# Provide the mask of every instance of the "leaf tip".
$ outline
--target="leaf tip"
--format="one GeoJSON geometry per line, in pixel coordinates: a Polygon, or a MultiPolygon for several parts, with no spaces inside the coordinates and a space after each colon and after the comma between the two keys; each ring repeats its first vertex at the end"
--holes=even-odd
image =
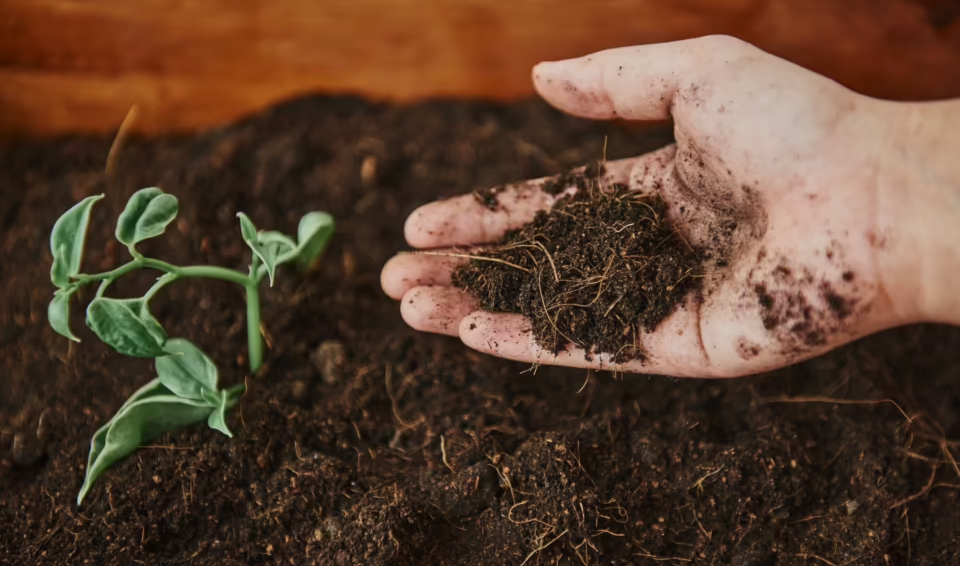
{"type": "Polygon", "coordinates": [[[85,478],[84,482],[77,496],[76,501],[77,507],[81,506],[83,501],[88,493],[91,487],[90,483],[89,478],[85,478]]]}

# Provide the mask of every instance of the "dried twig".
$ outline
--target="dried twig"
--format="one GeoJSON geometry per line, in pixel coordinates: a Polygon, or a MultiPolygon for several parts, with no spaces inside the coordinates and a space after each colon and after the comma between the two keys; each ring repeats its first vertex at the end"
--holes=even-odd
{"type": "Polygon", "coordinates": [[[534,241],[534,244],[542,250],[546,256],[551,265],[554,275],[556,283],[560,281],[560,280],[556,266],[552,257],[549,252],[543,244],[537,241],[534,241]]]}
{"type": "Polygon", "coordinates": [[[385,384],[387,395],[391,402],[392,411],[396,419],[403,429],[404,430],[412,429],[417,426],[423,421],[424,417],[422,414],[416,422],[411,423],[404,420],[400,415],[398,406],[398,402],[394,394],[392,386],[392,368],[388,363],[385,367],[385,384]]]}
{"type": "Polygon", "coordinates": [[[122,123],[110,147],[106,161],[105,171],[108,177],[112,177],[116,169],[116,164],[119,153],[128,135],[129,130],[135,119],[138,113],[136,105],[132,105],[122,123]]]}
{"type": "Polygon", "coordinates": [[[891,510],[909,503],[925,495],[932,489],[937,470],[937,465],[931,465],[931,474],[929,479],[925,486],[918,492],[895,503],[890,508],[891,510]]]}
{"type": "Polygon", "coordinates": [[[542,306],[543,306],[545,316],[557,333],[565,338],[571,344],[577,345],[577,342],[566,335],[561,331],[559,329],[551,315],[545,301],[542,289],[542,275],[538,273],[538,288],[542,306]]]}
{"type": "Polygon", "coordinates": [[[446,447],[445,439],[444,435],[440,435],[440,443],[442,456],[442,460],[445,465],[451,472],[456,473],[456,472],[449,462],[446,447]]]}
{"type": "Polygon", "coordinates": [[[550,541],[531,552],[524,560],[519,566],[524,566],[534,555],[544,550],[550,546],[562,537],[568,533],[568,529],[566,529],[550,541]]]}
{"type": "Polygon", "coordinates": [[[507,261],[496,258],[481,256],[477,255],[446,252],[416,251],[402,251],[397,255],[426,255],[433,256],[452,257],[497,263],[503,264],[530,274],[531,270],[507,261]]]}

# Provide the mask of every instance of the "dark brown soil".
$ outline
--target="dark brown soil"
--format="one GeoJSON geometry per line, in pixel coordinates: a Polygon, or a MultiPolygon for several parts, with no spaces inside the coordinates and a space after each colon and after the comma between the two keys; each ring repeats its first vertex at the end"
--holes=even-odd
{"type": "Polygon", "coordinates": [[[697,283],[702,272],[699,254],[679,235],[666,218],[666,205],[659,196],[636,194],[623,185],[601,186],[601,167],[590,166],[545,182],[546,190],[556,195],[572,185],[579,190],[561,198],[549,212],[540,212],[532,222],[505,235],[492,250],[481,253],[454,273],[453,283],[473,294],[485,310],[522,314],[532,321],[533,336],[541,347],[555,354],[572,344],[584,350],[588,358],[597,353],[610,354],[614,363],[645,359],[638,340],[642,333],[653,331],[697,283]]]}
{"type": "MultiPolygon", "coordinates": [[[[526,366],[478,355],[454,339],[417,333],[403,325],[398,306],[379,289],[380,268],[402,245],[403,218],[417,206],[432,199],[560,172],[601,156],[606,135],[611,160],[667,144],[670,132],[633,132],[561,116],[538,102],[502,107],[462,103],[434,103],[408,108],[376,106],[351,99],[307,99],[287,104],[244,122],[199,136],[130,142],[110,183],[102,173],[111,138],[12,145],[0,151],[0,521],[0,564],[376,565],[667,564],[947,565],[960,563],[960,476],[950,460],[957,457],[960,434],[960,329],[918,326],[884,333],[807,363],[769,375],[733,381],[680,380],[543,368],[534,373],[526,366]],[[292,231],[303,212],[322,208],[338,217],[340,231],[319,271],[302,275],[286,269],[263,295],[269,365],[259,376],[246,376],[243,294],[237,287],[208,281],[178,282],[156,297],[155,312],[171,334],[191,338],[219,363],[224,386],[247,380],[249,391],[229,418],[233,440],[202,425],[167,435],[106,472],[79,509],[75,504],[91,436],[131,392],[151,378],[151,363],[114,354],[83,327],[81,302],[74,311],[74,328],[84,343],[72,346],[49,330],[44,317],[51,292],[47,235],[57,217],[81,197],[106,190],[89,240],[87,269],[105,270],[125,261],[124,249],[111,243],[114,221],[131,192],[153,184],[177,195],[182,215],[165,236],[143,250],[168,261],[244,267],[248,260],[235,215],[243,210],[262,228],[292,231]],[[840,405],[830,400],[896,400],[840,405]]],[[[155,274],[144,273],[119,283],[116,291],[132,296],[147,287],[155,274]]]]}

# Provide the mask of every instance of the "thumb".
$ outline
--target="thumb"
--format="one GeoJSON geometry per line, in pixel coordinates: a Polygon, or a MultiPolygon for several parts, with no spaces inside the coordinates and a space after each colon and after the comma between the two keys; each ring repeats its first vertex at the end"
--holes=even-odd
{"type": "Polygon", "coordinates": [[[579,117],[596,119],[665,120],[669,118],[676,92],[688,85],[696,84],[711,66],[743,50],[744,42],[727,36],[708,36],[700,38],[658,44],[610,49],[579,58],[538,64],[533,69],[533,80],[536,90],[546,101],[560,110],[579,117]]]}

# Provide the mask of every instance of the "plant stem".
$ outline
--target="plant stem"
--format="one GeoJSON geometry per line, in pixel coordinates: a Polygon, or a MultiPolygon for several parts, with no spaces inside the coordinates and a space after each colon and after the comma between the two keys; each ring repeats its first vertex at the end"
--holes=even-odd
{"type": "Polygon", "coordinates": [[[224,268],[211,266],[189,266],[180,268],[175,272],[178,277],[202,277],[221,280],[235,283],[242,286],[246,286],[251,282],[249,277],[240,272],[224,268]]]}
{"type": "Polygon", "coordinates": [[[92,275],[82,274],[75,276],[79,283],[84,284],[106,280],[113,281],[141,267],[155,269],[176,276],[175,278],[198,277],[204,277],[226,281],[246,286],[252,278],[236,270],[213,266],[193,266],[179,267],[160,260],[149,258],[139,257],[111,271],[92,275]]]}
{"type": "Polygon", "coordinates": [[[158,279],[156,283],[147,290],[147,291],[143,296],[143,301],[149,302],[160,289],[177,278],[176,274],[168,273],[158,279]]]}
{"type": "Polygon", "coordinates": [[[245,383],[241,383],[230,387],[226,391],[228,395],[232,397],[236,396],[245,391],[246,387],[245,383]]]}
{"type": "Polygon", "coordinates": [[[259,284],[265,272],[261,272],[259,258],[254,254],[249,276],[235,270],[213,266],[189,266],[181,267],[156,259],[144,257],[137,254],[133,260],[111,271],[92,275],[80,274],[75,277],[80,285],[101,281],[97,296],[101,297],[108,286],[117,279],[139,268],[154,269],[166,273],[148,291],[144,298],[148,300],[165,285],[180,278],[205,278],[221,280],[237,284],[245,288],[247,307],[247,329],[250,370],[255,374],[263,364],[263,343],[260,331],[260,315],[259,284]]]}
{"type": "Polygon", "coordinates": [[[128,273],[142,266],[142,262],[138,260],[134,260],[108,272],[91,275],[85,274],[79,274],[74,277],[80,285],[83,285],[99,281],[112,281],[119,278],[128,273]]]}
{"type": "Polygon", "coordinates": [[[246,292],[247,314],[248,353],[251,372],[255,374],[262,367],[263,353],[263,343],[260,331],[259,279],[257,275],[259,264],[259,258],[254,254],[250,268],[250,274],[245,285],[246,292]]]}
{"type": "Polygon", "coordinates": [[[260,333],[260,304],[257,284],[251,284],[246,286],[247,310],[247,320],[249,360],[250,369],[252,373],[256,373],[261,367],[263,358],[263,346],[262,337],[260,333]]]}

